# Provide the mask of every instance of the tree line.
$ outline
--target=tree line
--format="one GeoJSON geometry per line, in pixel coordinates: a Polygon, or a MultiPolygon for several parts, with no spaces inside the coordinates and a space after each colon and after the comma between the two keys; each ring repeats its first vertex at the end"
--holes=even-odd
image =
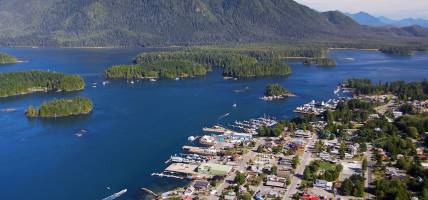
{"type": "Polygon", "coordinates": [[[411,99],[412,100],[424,100],[428,99],[428,82],[427,80],[419,82],[409,82],[407,83],[403,81],[397,81],[389,83],[390,82],[383,83],[379,82],[378,84],[374,84],[368,79],[350,79],[345,81],[344,85],[355,90],[355,95],[370,95],[389,94],[393,94],[397,96],[401,99],[407,100],[411,99]]]}

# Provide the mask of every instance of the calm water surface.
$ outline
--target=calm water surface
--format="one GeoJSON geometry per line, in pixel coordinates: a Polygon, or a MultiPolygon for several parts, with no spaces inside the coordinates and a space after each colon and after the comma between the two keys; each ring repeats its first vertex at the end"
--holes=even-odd
{"type": "Polygon", "coordinates": [[[127,187],[128,193],[118,199],[140,199],[142,194],[138,188],[145,187],[160,191],[179,186],[184,183],[169,179],[165,179],[149,176],[153,172],[159,172],[165,167],[164,162],[172,154],[179,152],[182,145],[186,144],[187,136],[201,134],[202,127],[218,123],[227,124],[237,120],[242,120],[261,116],[265,114],[281,118],[293,116],[292,109],[313,99],[326,100],[334,97],[333,90],[341,80],[353,77],[366,77],[376,81],[407,80],[422,80],[428,78],[428,55],[418,54],[412,57],[393,57],[370,51],[335,51],[329,55],[338,61],[338,67],[332,68],[306,67],[297,62],[292,62],[293,74],[286,78],[272,78],[245,80],[223,80],[220,71],[216,70],[205,77],[191,80],[148,82],[144,81],[131,85],[123,81],[114,81],[106,86],[102,85],[104,69],[115,64],[129,63],[139,51],[155,51],[155,49],[0,49],[28,62],[20,64],[0,66],[0,72],[38,69],[81,74],[88,85],[84,91],[73,93],[62,93],[36,94],[0,99],[0,108],[17,108],[17,112],[0,114],[0,199],[30,199],[34,200],[57,199],[101,199],[127,187]],[[57,98],[78,96],[90,97],[95,105],[95,110],[90,116],[51,120],[29,120],[24,115],[25,108],[30,105],[38,106],[43,102],[57,98]],[[298,96],[283,101],[267,103],[258,99],[263,93],[265,85],[273,82],[279,82],[298,96]],[[90,133],[80,138],[73,135],[81,129],[87,129],[90,133]],[[246,87],[250,88],[244,92],[233,92],[246,87]],[[225,118],[219,117],[227,113],[231,114],[225,118]],[[91,87],[93,83],[98,83],[96,88],[91,87]],[[235,102],[238,108],[231,107],[235,102]]]}

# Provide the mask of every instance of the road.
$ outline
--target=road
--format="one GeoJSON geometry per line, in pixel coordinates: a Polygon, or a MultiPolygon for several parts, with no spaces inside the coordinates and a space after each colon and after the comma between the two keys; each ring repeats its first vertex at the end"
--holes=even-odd
{"type": "Polygon", "coordinates": [[[316,138],[316,136],[312,136],[314,137],[310,138],[308,144],[306,145],[304,153],[302,157],[301,158],[300,163],[297,167],[295,171],[295,174],[292,176],[291,183],[287,188],[287,190],[285,194],[284,199],[291,199],[291,196],[295,194],[297,192],[297,188],[298,186],[301,182],[302,181],[300,177],[299,179],[299,175],[302,178],[305,167],[310,164],[312,153],[308,147],[314,145],[316,138]]]}
{"type": "MultiPolygon", "coordinates": [[[[250,150],[249,152],[243,155],[241,160],[239,160],[236,167],[235,166],[235,171],[230,173],[229,174],[226,178],[225,176],[225,180],[220,183],[216,188],[217,194],[209,194],[211,195],[207,198],[210,200],[215,200],[219,199],[219,193],[229,186],[231,184],[227,183],[230,182],[234,181],[236,173],[234,172],[237,171],[245,171],[246,166],[247,168],[247,163],[248,163],[250,159],[256,156],[256,154],[254,151],[250,150]]],[[[252,149],[257,149],[257,148],[259,144],[256,144],[256,147],[252,149]]]]}

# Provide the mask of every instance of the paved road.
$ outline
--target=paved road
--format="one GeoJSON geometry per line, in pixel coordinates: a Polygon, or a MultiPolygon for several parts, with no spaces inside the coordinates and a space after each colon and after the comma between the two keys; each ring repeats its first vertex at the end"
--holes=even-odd
{"type": "MultiPolygon", "coordinates": [[[[235,178],[236,173],[234,172],[232,172],[228,175],[230,176],[225,177],[225,181],[223,181],[216,187],[217,193],[218,194],[212,194],[207,198],[210,200],[215,200],[219,199],[219,196],[222,191],[230,185],[228,182],[229,181],[233,181],[235,178]]],[[[243,155],[241,160],[239,160],[236,167],[234,168],[238,171],[244,171],[250,159],[256,156],[256,154],[254,151],[250,150],[249,152],[243,155]]],[[[258,149],[257,148],[259,144],[258,143],[254,149],[258,149]]]]}
{"type": "Polygon", "coordinates": [[[295,174],[292,176],[291,183],[287,188],[286,195],[285,193],[284,199],[291,199],[291,196],[295,194],[297,191],[297,185],[301,183],[302,180],[298,177],[300,176],[301,177],[303,176],[303,172],[306,166],[310,163],[311,159],[312,152],[308,149],[308,146],[313,146],[315,142],[315,136],[313,136],[313,137],[309,139],[308,145],[306,145],[304,154],[303,155],[300,159],[300,163],[297,167],[295,171],[295,174]]]}

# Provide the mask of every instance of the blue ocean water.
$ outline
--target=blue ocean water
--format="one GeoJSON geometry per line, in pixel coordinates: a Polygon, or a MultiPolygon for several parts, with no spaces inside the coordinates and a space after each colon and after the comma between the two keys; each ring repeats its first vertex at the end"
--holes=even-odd
{"type": "Polygon", "coordinates": [[[41,93],[0,99],[0,108],[16,108],[18,112],[0,113],[0,199],[31,199],[35,200],[56,199],[101,199],[125,188],[129,191],[118,199],[139,199],[142,194],[140,188],[145,187],[158,191],[170,189],[185,184],[173,179],[156,178],[149,175],[153,172],[160,172],[165,166],[164,162],[172,154],[180,152],[181,146],[187,143],[187,136],[201,134],[201,128],[215,124],[229,124],[236,120],[243,120],[261,116],[265,114],[279,118],[292,117],[294,108],[313,99],[320,100],[327,100],[334,97],[333,90],[340,81],[353,77],[364,77],[379,81],[404,80],[408,81],[428,79],[428,54],[417,54],[411,57],[400,57],[388,56],[375,51],[344,50],[331,52],[330,57],[337,60],[338,66],[333,68],[304,66],[298,62],[290,62],[294,72],[290,77],[237,80],[224,80],[218,68],[205,77],[183,80],[140,81],[132,85],[122,81],[113,81],[103,87],[103,70],[114,64],[130,63],[133,57],[142,51],[156,51],[160,49],[53,49],[1,48],[0,51],[12,54],[27,62],[19,64],[0,66],[0,72],[41,69],[69,73],[77,73],[83,76],[87,84],[85,91],[70,93],[41,93]],[[24,114],[25,108],[30,105],[38,106],[43,102],[57,98],[79,96],[91,97],[95,106],[94,112],[88,116],[49,120],[28,120],[24,114]],[[298,96],[283,101],[269,102],[259,100],[267,83],[279,82],[298,96]],[[82,129],[90,131],[84,137],[76,137],[75,133],[82,129]],[[231,113],[228,117],[220,118],[227,113],[231,113]],[[97,83],[97,88],[92,87],[93,83],[97,83]]]}

